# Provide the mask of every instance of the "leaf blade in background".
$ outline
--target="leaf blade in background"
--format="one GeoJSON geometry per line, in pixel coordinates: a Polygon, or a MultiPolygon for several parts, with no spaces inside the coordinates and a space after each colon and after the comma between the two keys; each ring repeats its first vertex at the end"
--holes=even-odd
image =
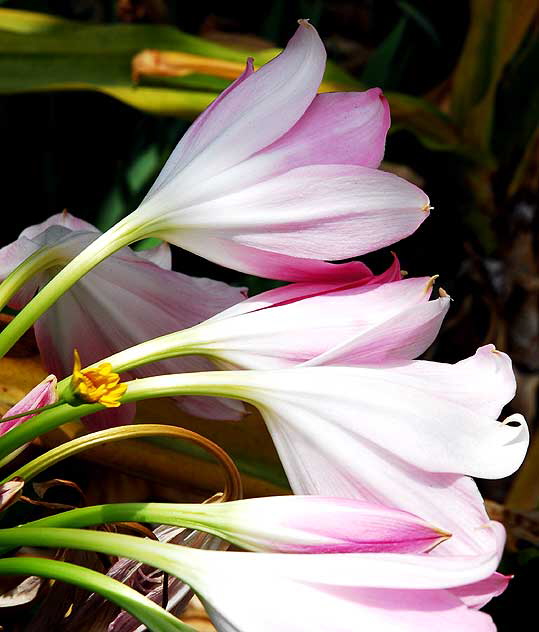
{"type": "Polygon", "coordinates": [[[525,0],[518,0],[510,3],[503,0],[472,0],[471,4],[470,25],[463,49],[452,78],[451,113],[457,125],[463,129],[465,137],[478,146],[485,153],[490,149],[496,92],[504,68],[520,46],[525,35],[539,13],[539,4],[525,0]]]}

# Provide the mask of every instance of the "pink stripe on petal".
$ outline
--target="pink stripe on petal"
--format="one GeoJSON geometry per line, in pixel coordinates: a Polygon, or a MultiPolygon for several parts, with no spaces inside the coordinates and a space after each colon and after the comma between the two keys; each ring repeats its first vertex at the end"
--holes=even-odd
{"type": "MultiPolygon", "coordinates": [[[[56,388],[57,381],[55,375],[50,375],[36,386],[17,403],[8,410],[2,417],[3,418],[12,416],[49,405],[56,402],[58,399],[56,388]]],[[[13,428],[23,423],[35,415],[29,415],[5,422],[0,422],[0,435],[4,434],[13,428]]]]}

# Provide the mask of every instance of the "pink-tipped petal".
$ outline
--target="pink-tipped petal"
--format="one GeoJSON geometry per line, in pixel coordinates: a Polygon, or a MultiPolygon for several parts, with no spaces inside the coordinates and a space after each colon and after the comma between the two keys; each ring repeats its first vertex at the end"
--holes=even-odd
{"type": "Polygon", "coordinates": [[[192,342],[201,350],[233,367],[250,369],[281,368],[300,364],[313,365],[333,364],[346,366],[403,362],[416,357],[430,345],[439,328],[449,304],[449,297],[429,302],[430,286],[427,278],[409,279],[376,285],[372,282],[330,286],[299,284],[276,289],[248,300],[218,315],[190,332],[192,342]]]}
{"type": "Polygon", "coordinates": [[[499,558],[490,554],[473,557],[440,559],[425,555],[378,553],[311,555],[236,553],[209,552],[202,556],[196,551],[188,560],[195,572],[192,583],[208,608],[211,617],[219,630],[245,632],[255,629],[264,632],[283,629],[292,632],[318,631],[353,632],[359,629],[382,630],[386,632],[429,632],[434,625],[447,632],[495,632],[495,627],[488,616],[468,608],[448,589],[482,579],[492,573],[499,558]],[[246,599],[251,607],[245,609],[246,599]]]}
{"type": "MultiPolygon", "coordinates": [[[[378,87],[364,92],[342,92],[318,94],[296,125],[274,143],[265,149],[261,154],[278,158],[282,165],[282,171],[309,164],[349,164],[377,168],[381,162],[384,152],[386,135],[390,125],[389,105],[378,87]]],[[[256,155],[253,166],[256,169],[256,155]]]]}
{"type": "Polygon", "coordinates": [[[293,283],[276,288],[257,295],[239,303],[220,313],[215,315],[211,320],[221,319],[287,303],[301,300],[315,296],[347,289],[358,288],[368,284],[375,285],[397,281],[402,279],[399,260],[395,255],[393,262],[389,268],[377,276],[365,265],[359,262],[353,262],[353,264],[325,264],[336,269],[356,264],[357,276],[351,276],[350,280],[343,273],[343,278],[339,279],[337,274],[334,281],[304,282],[293,283]]]}
{"type": "Polygon", "coordinates": [[[257,577],[256,583],[238,579],[233,582],[223,574],[214,578],[227,586],[219,592],[217,582],[211,584],[203,598],[204,605],[219,632],[274,632],[281,629],[290,632],[353,632],[364,629],[386,632],[431,632],[434,628],[446,632],[496,632],[496,627],[489,615],[467,608],[449,590],[429,591],[369,589],[363,588],[329,588],[289,581],[280,577],[257,577]],[[241,603],[237,596],[239,590],[245,599],[241,603]],[[251,605],[245,609],[245,602],[251,605]]]}
{"type": "Polygon", "coordinates": [[[208,179],[239,163],[275,141],[290,129],[304,113],[315,96],[324,72],[326,57],[324,47],[315,29],[303,20],[283,52],[273,60],[254,73],[249,65],[246,71],[210,109],[203,113],[192,129],[181,140],[155,184],[150,191],[141,208],[159,206],[160,212],[166,212],[176,203],[177,193],[182,197],[192,195],[194,190],[208,179]]]}
{"type": "Polygon", "coordinates": [[[389,105],[379,89],[375,88],[365,92],[326,93],[317,95],[305,113],[291,129],[273,143],[239,164],[206,182],[203,193],[195,199],[199,203],[231,193],[299,167],[310,165],[355,165],[377,168],[383,156],[386,136],[390,124],[389,105]]]}
{"type": "MultiPolygon", "coordinates": [[[[2,418],[13,416],[28,411],[47,406],[56,402],[58,399],[56,388],[57,381],[55,375],[49,375],[4,414],[2,418]]],[[[13,428],[23,423],[35,415],[29,415],[5,422],[0,422],[0,435],[4,434],[13,428]]]]}
{"type": "Polygon", "coordinates": [[[226,525],[235,538],[234,542],[249,550],[292,553],[383,552],[408,553],[422,553],[431,549],[450,535],[409,513],[389,508],[382,505],[349,499],[314,496],[283,496],[252,499],[223,504],[216,509],[212,507],[210,515],[212,521],[219,520],[218,525],[226,525]]]}

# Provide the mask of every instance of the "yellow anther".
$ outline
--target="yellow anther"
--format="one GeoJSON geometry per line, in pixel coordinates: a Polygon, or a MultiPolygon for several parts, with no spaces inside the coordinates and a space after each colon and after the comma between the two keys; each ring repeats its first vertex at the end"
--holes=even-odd
{"type": "Polygon", "coordinates": [[[74,348],[74,359],[73,372],[71,380],[71,389],[74,395],[79,399],[87,403],[99,403],[107,407],[116,407],[120,406],[120,399],[127,390],[127,385],[120,383],[120,376],[116,373],[112,371],[112,365],[109,363],[104,363],[94,368],[81,369],[81,363],[78,351],[74,348]]]}
{"type": "Polygon", "coordinates": [[[433,275],[428,281],[425,287],[425,294],[427,294],[431,291],[436,279],[440,276],[438,275],[433,275]]]}
{"type": "Polygon", "coordinates": [[[434,210],[434,207],[429,204],[427,204],[423,206],[421,210],[427,213],[428,213],[432,210],[434,210]]]}

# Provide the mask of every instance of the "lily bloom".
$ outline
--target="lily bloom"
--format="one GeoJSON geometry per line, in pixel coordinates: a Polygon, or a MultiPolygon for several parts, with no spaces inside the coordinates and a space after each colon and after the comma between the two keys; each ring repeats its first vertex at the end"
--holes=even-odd
{"type": "Polygon", "coordinates": [[[416,186],[392,174],[377,169],[384,152],[385,138],[390,122],[388,104],[378,88],[363,92],[317,94],[325,68],[326,52],[315,28],[302,19],[297,31],[281,54],[255,72],[250,59],[244,72],[196,120],[182,138],[139,208],[112,229],[109,239],[134,240],[151,234],[227,267],[260,276],[286,280],[354,280],[358,271],[357,263],[335,266],[324,261],[350,258],[387,246],[413,233],[426,218],[430,209],[428,197],[416,186]]]}
{"type": "Polygon", "coordinates": [[[393,275],[399,272],[398,261],[385,273],[370,280],[346,284],[297,283],[275,289],[239,303],[193,328],[143,343],[107,359],[116,371],[166,357],[196,353],[209,357],[219,366],[226,368],[260,369],[289,367],[304,363],[322,365],[379,365],[414,359],[425,351],[435,339],[450,303],[450,298],[441,290],[439,299],[429,301],[434,279],[413,278],[396,281],[393,275]]]}
{"type": "Polygon", "coordinates": [[[293,490],[297,494],[358,498],[407,511],[452,533],[453,537],[438,548],[466,555],[491,546],[488,516],[478,509],[473,482],[465,476],[496,479],[510,475],[521,465],[529,443],[528,429],[522,415],[514,415],[499,423],[502,408],[514,396],[515,382],[509,357],[488,345],[479,349],[474,356],[453,365],[426,361],[407,361],[388,366],[354,367],[322,366],[250,371],[233,371],[163,376],[130,382],[126,396],[127,401],[167,394],[193,393],[234,397],[254,404],[260,411],[271,434],[293,490]]]}
{"type": "MultiPolygon", "coordinates": [[[[495,632],[495,627],[489,616],[466,606],[453,591],[479,591],[482,582],[494,572],[500,558],[496,552],[475,556],[434,557],[429,554],[394,553],[336,553],[314,554],[230,552],[200,550],[123,535],[75,529],[22,527],[0,530],[0,545],[12,547],[28,544],[51,547],[61,546],[129,557],[163,570],[185,581],[199,595],[219,632],[241,632],[286,630],[290,632],[323,631],[350,632],[365,628],[385,632],[429,632],[436,625],[445,632],[495,632]]],[[[497,536],[503,539],[503,530],[497,536]]]]}
{"type": "MultiPolygon", "coordinates": [[[[115,352],[154,337],[194,325],[244,299],[244,290],[208,279],[190,277],[170,270],[170,248],[164,244],[155,249],[138,252],[126,248],[109,257],[68,290],[35,324],[35,336],[45,365],[50,372],[62,377],[72,374],[73,350],[78,349],[83,362],[87,365],[115,352]]],[[[32,256],[39,271],[17,294],[10,304],[15,307],[21,307],[54,276],[58,269],[96,239],[100,234],[94,226],[67,213],[52,216],[41,224],[27,228],[16,241],[0,250],[0,278],[4,278],[23,261],[32,256]]],[[[185,398],[181,403],[186,410],[195,414],[217,418],[236,418],[242,406],[205,398],[185,398]]],[[[178,372],[213,368],[209,361],[202,358],[180,358],[171,360],[157,368],[150,366],[133,371],[131,377],[142,377],[167,371],[178,372]]],[[[134,405],[108,411],[89,418],[89,425],[94,429],[130,422],[134,414],[134,405]]]]}
{"type": "Polygon", "coordinates": [[[86,527],[105,523],[131,521],[166,524],[194,529],[210,534],[247,550],[262,552],[311,553],[378,552],[420,553],[429,551],[452,535],[409,513],[386,507],[378,503],[369,503],[353,499],[296,495],[256,498],[220,503],[191,504],[151,503],[133,503],[91,507],[73,510],[35,521],[31,526],[48,527],[86,527]]]}
{"type": "Polygon", "coordinates": [[[467,607],[455,594],[459,590],[471,590],[471,586],[480,587],[482,577],[492,574],[499,559],[496,555],[485,555],[474,558],[436,558],[426,555],[379,553],[303,555],[291,554],[216,553],[195,551],[190,560],[179,557],[177,570],[200,596],[209,615],[219,632],[240,632],[285,630],[289,632],[323,631],[354,632],[360,629],[369,629],[384,632],[428,632],[437,627],[445,632],[494,632],[496,627],[488,615],[467,607]]]}

